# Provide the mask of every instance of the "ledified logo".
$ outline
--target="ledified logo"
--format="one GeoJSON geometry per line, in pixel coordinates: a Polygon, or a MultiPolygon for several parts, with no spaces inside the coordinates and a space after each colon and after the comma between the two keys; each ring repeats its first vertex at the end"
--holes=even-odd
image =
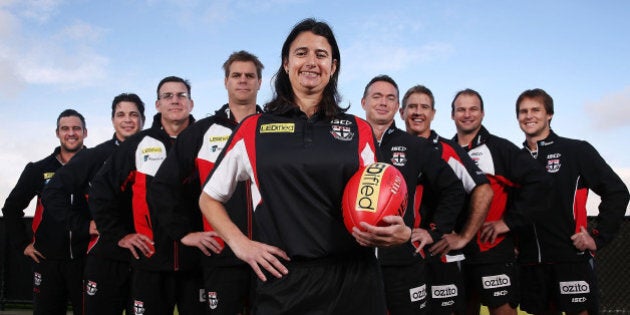
{"type": "Polygon", "coordinates": [[[376,208],[378,204],[380,192],[380,185],[384,172],[388,165],[383,163],[374,163],[367,167],[362,174],[359,184],[358,195],[356,200],[355,209],[357,211],[361,211],[376,212],[376,208]]]}

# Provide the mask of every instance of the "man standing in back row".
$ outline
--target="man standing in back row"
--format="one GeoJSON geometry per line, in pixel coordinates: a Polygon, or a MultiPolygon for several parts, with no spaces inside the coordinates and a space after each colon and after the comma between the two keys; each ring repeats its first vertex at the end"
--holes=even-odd
{"type": "Polygon", "coordinates": [[[202,314],[203,304],[199,294],[201,285],[197,251],[185,246],[168,235],[147,198],[147,192],[157,171],[179,134],[195,121],[190,113],[194,104],[190,95],[191,89],[189,81],[173,76],[169,76],[161,80],[157,88],[156,113],[151,127],[125,140],[106,162],[93,180],[89,196],[90,210],[102,237],[117,240],[120,247],[127,248],[132,254],[132,281],[131,296],[136,314],[172,314],[175,304],[181,314],[202,314]]]}
{"type": "Polygon", "coordinates": [[[569,314],[598,314],[598,298],[593,257],[596,251],[612,241],[618,231],[630,198],[628,189],[619,177],[592,146],[587,142],[560,137],[551,130],[550,123],[554,114],[553,98],[542,89],[525,90],[516,100],[516,112],[519,125],[525,135],[524,150],[544,168],[553,180],[553,188],[549,198],[549,208],[536,213],[532,218],[533,224],[521,237],[519,261],[522,265],[521,274],[523,293],[521,309],[536,314],[565,312],[569,314]],[[587,227],[586,202],[589,188],[601,197],[596,227],[587,227]],[[572,292],[566,288],[575,288],[572,292]]]}
{"type": "MultiPolygon", "coordinates": [[[[256,104],[257,96],[261,83],[263,65],[257,57],[245,51],[239,51],[231,54],[224,64],[224,82],[228,95],[228,103],[224,105],[211,116],[198,121],[179,136],[173,148],[155,176],[149,198],[153,208],[168,232],[173,239],[180,240],[184,245],[196,247],[204,254],[201,259],[204,279],[205,297],[208,304],[206,310],[207,314],[230,314],[247,313],[251,302],[250,290],[252,285],[251,270],[247,264],[236,257],[229,247],[224,248],[223,240],[216,236],[213,228],[203,217],[198,204],[201,188],[214,166],[233,130],[243,118],[262,111],[256,104]],[[208,242],[204,235],[212,232],[216,242],[208,242]],[[222,252],[217,254],[213,247],[222,252]]],[[[251,237],[253,208],[250,185],[251,181],[242,181],[237,184],[236,191],[225,205],[229,210],[230,216],[244,234],[251,237]]]]}
{"type": "Polygon", "coordinates": [[[393,164],[403,175],[407,184],[408,192],[407,208],[403,217],[406,226],[412,229],[412,236],[409,242],[393,247],[378,247],[377,254],[382,269],[388,312],[392,315],[415,314],[435,314],[427,308],[430,295],[425,279],[425,259],[429,259],[425,253],[425,246],[438,240],[444,235],[452,232],[456,219],[464,204],[465,194],[462,185],[452,170],[433,147],[426,139],[415,137],[397,128],[394,120],[399,108],[399,91],[396,82],[386,74],[375,77],[366,85],[361,103],[366,113],[366,119],[372,126],[382,154],[383,161],[393,164]],[[433,193],[435,202],[431,212],[421,214],[416,206],[420,201],[423,187],[430,188],[433,193]]]}
{"type": "Polygon", "coordinates": [[[457,93],[451,104],[452,116],[458,131],[453,140],[465,149],[489,180],[494,193],[488,214],[475,241],[469,243],[465,250],[464,272],[469,314],[479,312],[480,302],[488,307],[492,315],[516,314],[516,308],[519,302],[519,289],[516,265],[514,232],[527,224],[527,216],[544,207],[544,201],[549,184],[543,171],[525,154],[509,141],[491,134],[482,124],[484,113],[483,101],[479,93],[471,89],[465,89],[457,93]]]}
{"type": "MultiPolygon", "coordinates": [[[[468,155],[457,143],[441,137],[430,127],[435,115],[435,101],[432,91],[423,85],[416,85],[409,89],[403,97],[401,112],[401,117],[405,122],[407,132],[416,136],[428,139],[443,159],[451,167],[462,183],[467,195],[465,204],[457,219],[454,232],[445,235],[434,243],[429,249],[431,256],[427,261],[427,281],[431,294],[429,301],[429,314],[435,315],[444,314],[465,313],[466,304],[462,271],[462,264],[465,257],[461,250],[476,236],[485,219],[493,196],[493,192],[488,180],[468,155]],[[447,289],[446,294],[432,294],[442,289],[447,289]]],[[[436,194],[432,191],[431,187],[426,187],[421,206],[426,210],[432,212],[437,202],[436,194]]]]}
{"type": "Polygon", "coordinates": [[[46,212],[42,205],[41,200],[43,191],[58,169],[70,161],[78,152],[84,148],[83,139],[88,136],[84,117],[75,110],[66,109],[57,117],[57,126],[55,132],[60,144],[51,155],[37,162],[27,164],[16,185],[7,198],[2,211],[6,221],[7,233],[11,244],[33,260],[33,314],[66,314],[68,298],[74,307],[74,314],[81,314],[81,290],[83,262],[82,256],[78,259],[73,259],[70,247],[70,236],[65,231],[64,222],[60,222],[46,212]],[[29,240],[23,218],[24,210],[36,195],[37,203],[32,225],[33,238],[29,240]]]}

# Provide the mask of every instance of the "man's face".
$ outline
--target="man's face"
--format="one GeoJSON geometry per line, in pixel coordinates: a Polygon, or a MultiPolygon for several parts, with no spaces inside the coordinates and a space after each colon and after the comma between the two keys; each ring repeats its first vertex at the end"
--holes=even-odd
{"type": "Polygon", "coordinates": [[[519,126],[528,138],[535,138],[536,140],[540,140],[546,138],[550,131],[550,123],[552,116],[546,110],[543,103],[533,98],[524,98],[519,105],[518,118],[519,126]]]}
{"type": "Polygon", "coordinates": [[[159,98],[156,102],[156,110],[162,115],[162,119],[167,122],[183,121],[188,119],[189,115],[193,108],[194,104],[187,90],[186,85],[180,82],[166,82],[160,87],[159,98]]]}
{"type": "Polygon", "coordinates": [[[435,109],[433,108],[431,99],[426,93],[413,93],[407,98],[405,107],[401,111],[401,117],[405,122],[407,132],[417,136],[428,138],[431,131],[431,123],[435,114],[435,109]]]}
{"type": "Polygon", "coordinates": [[[458,96],[454,103],[454,110],[452,114],[452,119],[454,120],[456,127],[458,133],[468,134],[477,133],[481,126],[484,115],[484,113],[481,108],[481,103],[478,97],[474,95],[463,94],[458,96]]]}
{"type": "Polygon", "coordinates": [[[135,103],[126,101],[122,101],[117,104],[112,120],[112,124],[115,130],[115,133],[118,140],[123,141],[130,136],[138,132],[142,129],[143,125],[142,117],[135,103]]]}
{"type": "Polygon", "coordinates": [[[383,81],[374,82],[368,89],[366,96],[361,101],[362,107],[366,113],[366,120],[372,124],[377,124],[382,125],[391,123],[399,107],[398,96],[397,90],[391,83],[383,81]]]}
{"type": "Polygon", "coordinates": [[[256,67],[254,63],[250,61],[234,61],[229,67],[229,75],[225,79],[225,86],[228,92],[229,103],[239,104],[243,105],[256,104],[257,94],[261,85],[261,78],[258,77],[256,67]]]}
{"type": "Polygon", "coordinates": [[[87,138],[87,129],[83,128],[83,126],[80,118],[75,116],[68,116],[64,117],[61,117],[59,121],[59,125],[56,131],[56,135],[59,139],[61,148],[67,152],[76,152],[80,150],[83,146],[83,141],[86,136],[87,138]]]}

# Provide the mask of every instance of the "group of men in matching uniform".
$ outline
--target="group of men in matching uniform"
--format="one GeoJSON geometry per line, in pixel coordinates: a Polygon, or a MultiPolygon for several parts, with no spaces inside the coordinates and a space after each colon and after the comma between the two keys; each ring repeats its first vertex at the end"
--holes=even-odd
{"type": "MultiPolygon", "coordinates": [[[[554,112],[552,98],[542,89],[527,90],[520,95],[516,103],[517,120],[526,137],[522,150],[509,141],[491,134],[482,124],[484,109],[482,95],[471,89],[459,90],[451,104],[451,117],[455,123],[457,134],[450,140],[441,137],[430,127],[436,111],[434,96],[427,87],[420,85],[412,87],[405,93],[400,107],[398,86],[390,76],[380,74],[366,85],[361,103],[367,120],[371,124],[385,160],[399,168],[414,191],[410,193],[405,222],[413,228],[411,242],[416,250],[410,251],[402,246],[378,250],[383,272],[388,308],[391,314],[478,314],[480,305],[486,305],[491,314],[516,314],[519,303],[521,309],[534,314],[565,312],[569,314],[597,314],[599,305],[593,260],[595,252],[611,241],[618,230],[630,198],[627,187],[588,142],[557,137],[549,125],[554,112]],[[432,166],[423,165],[429,160],[416,157],[416,147],[432,148],[459,180],[466,195],[460,204],[456,200],[462,196],[436,183],[429,172],[417,172],[423,168],[439,169],[444,167],[432,160],[432,166]],[[596,226],[588,227],[586,203],[589,188],[602,197],[596,226]],[[399,113],[405,122],[407,134],[417,136],[415,142],[395,127],[394,116],[399,113]]],[[[440,178],[444,180],[453,176],[442,170],[440,178]]]]}
{"type": "MultiPolygon", "coordinates": [[[[592,263],[594,252],[610,242],[616,234],[628,203],[628,189],[590,144],[559,137],[549,129],[554,101],[542,89],[526,90],[516,102],[517,118],[526,138],[523,149],[489,132],[482,124],[484,112],[483,101],[478,92],[468,89],[458,92],[451,103],[451,115],[458,132],[451,140],[440,137],[430,126],[435,113],[433,93],[425,86],[414,86],[405,93],[400,107],[398,86],[392,78],[383,74],[372,79],[365,88],[361,103],[380,149],[380,159],[397,166],[407,180],[409,203],[403,219],[412,231],[410,241],[400,246],[377,248],[389,312],[395,314],[458,314],[478,312],[480,303],[488,306],[491,314],[515,314],[517,305],[532,314],[552,310],[574,313],[597,311],[597,291],[592,263]],[[587,227],[585,201],[589,188],[602,197],[597,227],[587,227]],[[399,113],[405,122],[406,132],[397,128],[393,119],[399,113]]],[[[194,105],[189,81],[173,76],[164,78],[157,87],[156,113],[150,128],[144,130],[144,104],[136,94],[119,94],[112,103],[113,139],[86,150],[82,143],[87,134],[84,116],[73,110],[63,111],[57,120],[58,147],[52,155],[39,162],[28,164],[2,209],[12,243],[33,260],[34,314],[65,314],[68,298],[78,314],[172,314],[175,305],[181,314],[246,314],[252,298],[252,269],[229,250],[202,216],[197,202],[203,186],[236,126],[246,117],[263,111],[255,102],[262,80],[262,63],[250,52],[234,52],[223,65],[228,102],[213,115],[195,122],[190,113],[194,105]],[[26,207],[34,196],[39,197],[32,228],[34,236],[29,240],[22,218],[26,207]]],[[[238,188],[225,204],[233,221],[246,236],[253,237],[252,211],[259,199],[249,181],[229,182],[238,188]]]]}

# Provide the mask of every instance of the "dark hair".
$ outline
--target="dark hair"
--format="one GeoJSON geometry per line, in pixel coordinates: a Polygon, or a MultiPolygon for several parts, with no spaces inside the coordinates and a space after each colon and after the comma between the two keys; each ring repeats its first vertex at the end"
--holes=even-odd
{"type": "Polygon", "coordinates": [[[59,115],[56,122],[57,128],[56,128],[58,131],[61,118],[74,116],[80,119],[83,129],[86,129],[86,122],[84,116],[80,114],[80,113],[73,109],[67,109],[63,111],[59,114],[59,115]]]}
{"type": "Polygon", "coordinates": [[[480,101],[480,106],[481,112],[484,112],[484,103],[482,98],[480,94],[476,91],[472,89],[468,88],[467,88],[456,93],[456,94],[451,104],[451,115],[453,115],[454,114],[455,104],[456,99],[461,95],[465,95],[476,96],[480,101]]]}
{"type": "Polygon", "coordinates": [[[367,92],[370,86],[375,83],[378,82],[386,82],[392,84],[396,89],[397,96],[397,100],[399,96],[399,89],[397,83],[390,76],[386,75],[379,75],[371,79],[365,87],[363,94],[363,98],[367,97],[367,92]]]}
{"type": "Polygon", "coordinates": [[[255,65],[257,73],[258,79],[262,79],[262,70],[264,69],[264,65],[259,61],[258,57],[244,50],[232,53],[222,66],[225,72],[226,79],[230,73],[230,67],[232,63],[237,61],[244,62],[251,62],[255,65]]]}
{"type": "Polygon", "coordinates": [[[115,113],[117,105],[121,102],[125,101],[134,103],[141,115],[142,121],[145,121],[145,116],[144,111],[145,109],[143,101],[141,100],[139,96],[133,93],[121,93],[114,98],[112,102],[111,111],[111,118],[114,118],[115,113]]]}
{"type": "Polygon", "coordinates": [[[553,99],[545,90],[538,88],[527,90],[520,94],[516,102],[516,114],[518,118],[519,106],[522,101],[527,98],[530,99],[534,99],[541,102],[543,104],[547,114],[554,115],[554,108],[553,99]]]}
{"type": "Polygon", "coordinates": [[[326,38],[332,49],[332,59],[336,61],[336,70],[332,75],[324,90],[322,99],[318,105],[318,109],[323,111],[329,119],[347,110],[347,108],[342,108],[338,105],[341,99],[337,89],[338,77],[341,67],[340,52],[333,32],[329,25],[324,22],[309,18],[295,25],[287,37],[282,47],[281,54],[281,63],[278,70],[274,76],[275,80],[274,85],[275,89],[273,99],[265,105],[265,111],[272,111],[286,109],[287,107],[292,108],[296,106],[294,99],[295,95],[290,82],[288,74],[284,70],[284,63],[288,60],[290,47],[294,40],[303,32],[311,32],[316,35],[322,36],[326,38]]]}
{"type": "Polygon", "coordinates": [[[425,86],[423,85],[416,85],[407,90],[407,91],[403,97],[401,107],[403,110],[406,106],[406,103],[409,97],[413,94],[425,94],[430,98],[431,102],[431,108],[434,109],[434,102],[435,104],[434,96],[431,90],[425,86]]]}
{"type": "Polygon", "coordinates": [[[189,97],[191,96],[191,86],[188,80],[185,80],[179,77],[175,76],[170,76],[163,78],[159,83],[156,90],[158,99],[160,98],[159,93],[160,89],[162,85],[168,82],[177,82],[182,83],[186,86],[189,97]]]}

